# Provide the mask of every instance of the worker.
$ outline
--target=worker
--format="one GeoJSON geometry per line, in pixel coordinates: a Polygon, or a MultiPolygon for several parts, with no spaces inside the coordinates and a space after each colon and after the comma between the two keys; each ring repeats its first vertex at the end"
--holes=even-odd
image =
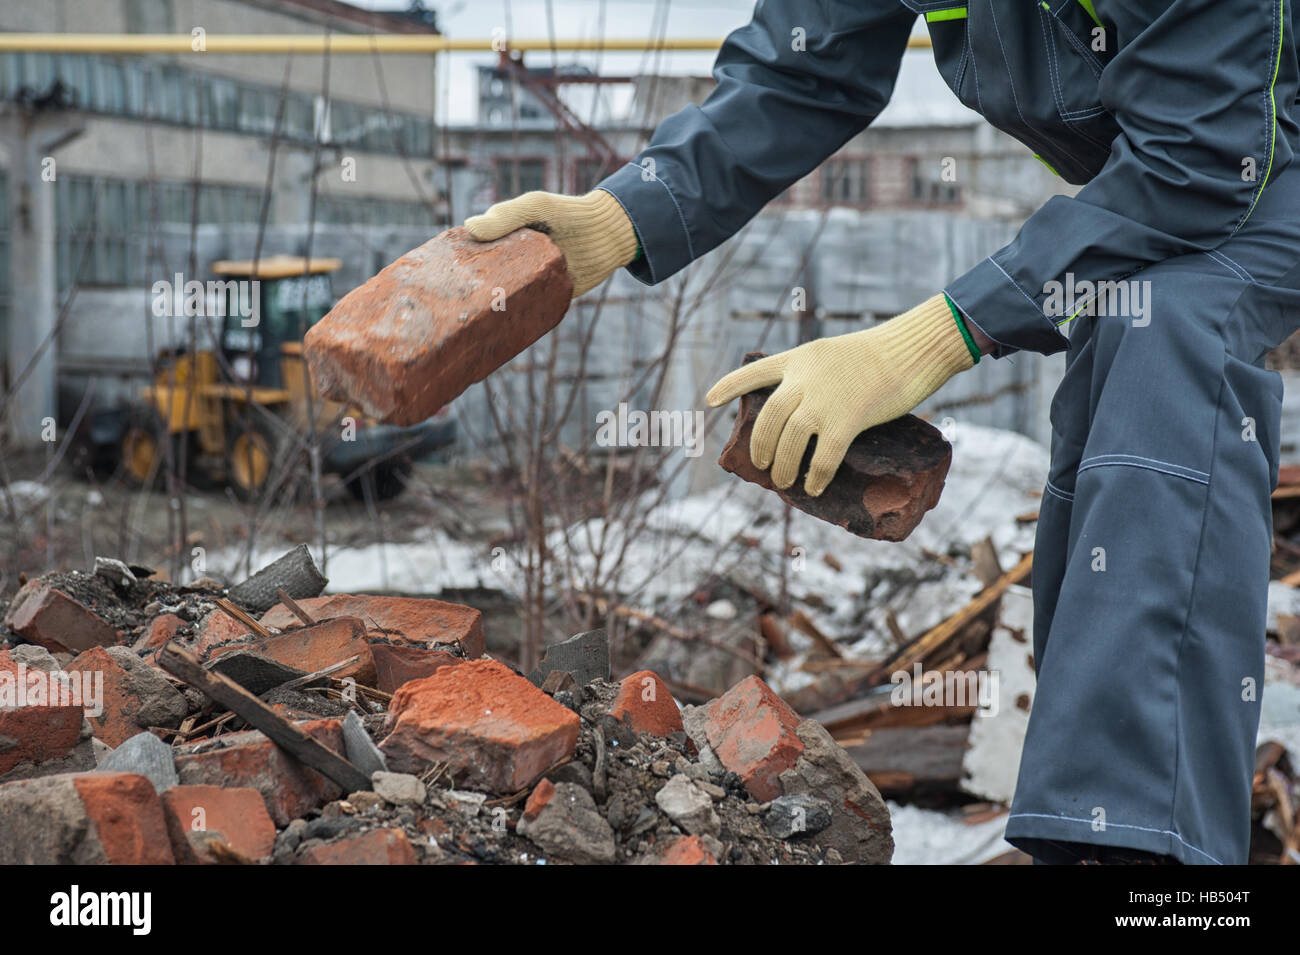
{"type": "Polygon", "coordinates": [[[1286,0],[1048,0],[1010,4],[996,0],[761,0],[750,23],[729,35],[717,58],[713,94],[663,121],[645,150],[583,197],[530,192],[466,221],[471,234],[486,241],[526,224],[548,231],[565,255],[579,295],[622,267],[647,284],[663,281],[737,232],[768,202],[862,131],[887,105],[917,14],[925,17],[939,71],[960,100],[1027,147],[1078,192],[1053,197],[1026,220],[1015,239],[913,309],[868,329],[812,341],[732,371],[707,393],[714,407],[756,388],[777,386],[754,426],[750,454],[780,488],[792,486],[809,443],[816,440],[804,487],[813,496],[824,491],[855,434],[911,409],[982,356],[1066,352],[1066,370],[1050,407],[1051,459],[1038,519],[1032,581],[1037,685],[1005,838],[1041,863],[1245,863],[1248,857],[1251,783],[1262,686],[1271,534],[1270,495],[1278,476],[1281,381],[1263,357],[1300,326],[1300,179],[1295,28],[1286,0]],[[1062,287],[1106,291],[1063,309],[1062,287]]]}

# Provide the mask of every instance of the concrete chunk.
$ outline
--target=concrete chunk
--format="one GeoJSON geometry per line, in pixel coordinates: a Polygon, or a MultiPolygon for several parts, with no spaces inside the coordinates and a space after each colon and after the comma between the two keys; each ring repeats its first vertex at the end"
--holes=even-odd
{"type": "Polygon", "coordinates": [[[345,757],[363,773],[368,776],[387,770],[387,763],[383,754],[367,732],[361,719],[355,711],[349,710],[342,722],[342,729],[345,748],[345,757]]]}
{"type": "Polygon", "coordinates": [[[103,771],[138,774],[148,779],[159,794],[177,785],[179,781],[174,764],[174,756],[172,748],[150,732],[141,732],[128,739],[106,756],[97,768],[103,771]]]}
{"type": "Polygon", "coordinates": [[[577,634],[546,648],[542,661],[529,675],[530,682],[540,687],[553,671],[566,671],[572,674],[575,684],[581,687],[595,680],[608,680],[610,675],[609,641],[606,630],[600,629],[577,634]]]}
{"type": "Polygon", "coordinates": [[[271,563],[261,568],[249,578],[230,588],[230,599],[254,613],[263,613],[280,602],[278,592],[281,588],[294,600],[316,597],[323,592],[328,580],[318,569],[306,545],[300,544],[271,563]]]}

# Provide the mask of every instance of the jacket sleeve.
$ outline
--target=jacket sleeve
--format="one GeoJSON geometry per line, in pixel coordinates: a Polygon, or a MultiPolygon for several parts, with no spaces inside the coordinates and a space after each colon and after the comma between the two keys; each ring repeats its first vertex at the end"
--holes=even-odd
{"type": "Polygon", "coordinates": [[[872,121],[889,101],[915,15],[896,0],[760,0],[750,23],[729,35],[713,66],[717,86],[702,106],[689,106],[662,122],[645,151],[597,186],[615,196],[633,222],[643,253],[628,269],[647,285],[660,282],[733,235],[769,201],[807,174],[872,121]]]}
{"type": "Polygon", "coordinates": [[[1066,347],[1059,329],[1071,316],[1056,316],[1047,304],[1049,282],[1120,281],[1150,264],[1181,254],[1212,250],[1244,225],[1267,183],[1291,161],[1295,127],[1289,112],[1296,97],[1294,43],[1281,0],[1096,0],[1097,14],[1119,39],[1119,50],[1100,75],[1100,102],[1114,115],[1121,130],[1101,171],[1073,197],[1054,196],[1026,221],[1016,239],[944,289],[967,317],[998,344],[997,358],[1023,348],[1049,354],[1066,347]]]}

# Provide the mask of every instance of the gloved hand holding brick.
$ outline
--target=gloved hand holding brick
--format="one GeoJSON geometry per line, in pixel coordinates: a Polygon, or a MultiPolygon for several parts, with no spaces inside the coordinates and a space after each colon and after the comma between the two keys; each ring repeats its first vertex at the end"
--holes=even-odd
{"type": "Polygon", "coordinates": [[[867,330],[813,341],[739,368],[717,382],[707,394],[706,401],[715,408],[755,389],[778,386],[763,408],[753,428],[750,453],[754,465],[761,469],[771,468],[772,484],[786,490],[794,483],[811,437],[818,439],[805,484],[807,495],[820,496],[836,473],[852,441],[859,433],[907,413],[956,373],[974,366],[978,354],[943,295],[937,295],[902,315],[867,330]]]}
{"type": "Polygon", "coordinates": [[[428,418],[474,383],[486,377],[555,327],[565,315],[574,290],[564,255],[545,235],[524,228],[491,242],[477,242],[462,229],[450,229],[403,256],[345,297],[305,335],[304,348],[316,388],[327,397],[354,403],[368,414],[394,424],[411,425],[428,418]]]}
{"type": "Polygon", "coordinates": [[[465,220],[465,230],[475,238],[483,242],[498,239],[519,228],[533,228],[546,233],[565,255],[576,298],[605,281],[617,269],[633,261],[638,251],[637,237],[631,222],[616,199],[607,191],[595,190],[579,198],[537,191],[495,204],[484,213],[465,220]]]}

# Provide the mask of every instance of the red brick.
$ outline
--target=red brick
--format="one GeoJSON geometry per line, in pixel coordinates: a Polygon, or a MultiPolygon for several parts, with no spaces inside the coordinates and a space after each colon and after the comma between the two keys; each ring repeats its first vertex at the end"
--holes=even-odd
{"type": "Polygon", "coordinates": [[[202,861],[195,852],[187,834],[196,831],[219,833],[226,845],[248,858],[256,860],[271,854],[277,832],[260,793],[252,788],[224,788],[208,785],[182,785],[170,788],[161,795],[172,846],[177,861],[183,864],[196,864],[202,861]]]}
{"type": "Polygon", "coordinates": [[[96,836],[110,864],[126,865],[141,864],[174,864],[160,800],[152,784],[146,777],[128,773],[95,773],[76,774],[73,783],[84,807],[87,819],[94,825],[96,836]]]}
{"type": "Polygon", "coordinates": [[[445,763],[454,781],[469,788],[513,794],[531,784],[551,766],[572,754],[578,738],[579,715],[550,698],[527,680],[495,660],[477,660],[441,668],[434,675],[402,685],[391,701],[385,727],[389,734],[380,745],[393,771],[419,774],[435,763],[445,763]]]}
{"type": "Polygon", "coordinates": [[[99,715],[85,714],[95,737],[115,748],[144,729],[136,720],[141,706],[133,681],[129,673],[102,648],[96,647],[77,656],[66,668],[69,674],[84,672],[90,674],[103,673],[102,710],[99,715]]]}
{"type": "Polygon", "coordinates": [[[248,637],[249,633],[246,627],[220,610],[213,610],[200,620],[197,627],[198,636],[192,652],[204,658],[215,646],[248,637]]]}
{"type": "MultiPolygon", "coordinates": [[[[342,616],[357,617],[365,623],[369,636],[426,648],[438,643],[446,644],[458,642],[469,658],[480,657],[485,649],[480,610],[434,599],[372,595],[336,594],[296,601],[316,621],[342,616]]],[[[259,620],[266,627],[284,630],[299,624],[298,618],[282,605],[276,605],[259,620]]]]}
{"type": "Polygon", "coordinates": [[[556,787],[549,779],[543,778],[538,783],[530,794],[523,811],[523,818],[530,821],[535,820],[544,807],[554,796],[556,792],[556,787]]]}
{"type": "Polygon", "coordinates": [[[704,707],[706,734],[710,747],[724,766],[741,777],[751,795],[761,801],[767,801],[783,794],[778,774],[793,767],[805,747],[795,731],[802,719],[757,676],[749,676],[704,707]]]}
{"type": "Polygon", "coordinates": [[[315,386],[324,396],[357,404],[368,414],[396,424],[411,425],[425,419],[524,350],[556,326],[567,312],[573,292],[563,253],[543,234],[524,229],[492,242],[476,242],[462,228],[448,230],[406,254],[346,296],[305,335],[304,348],[315,386]]]}
{"type": "Polygon", "coordinates": [[[28,598],[42,590],[48,582],[44,576],[28,580],[21,585],[8,605],[3,616],[0,620],[3,624],[4,629],[12,630],[15,617],[23,604],[28,598]]]}
{"type": "Polygon", "coordinates": [[[657,674],[649,670],[642,670],[625,677],[621,682],[619,692],[609,710],[609,715],[618,720],[626,722],[637,733],[649,733],[665,738],[672,733],[684,730],[680,711],[667,686],[657,674]]]}
{"type": "Polygon", "coordinates": [[[159,798],[149,780],[133,773],[63,773],[0,785],[0,864],[52,865],[67,864],[171,865],[174,861],[159,798]]]}
{"type": "Polygon", "coordinates": [[[365,627],[361,620],[351,617],[340,617],[323,621],[311,626],[244,643],[215,648],[207,659],[213,659],[224,653],[240,649],[250,649],[280,663],[311,674],[357,655],[361,658],[355,663],[330,675],[339,679],[350,677],[370,687],[375,682],[375,665],[370,647],[365,639],[365,627]]]}
{"type": "MultiPolygon", "coordinates": [[[[936,428],[914,415],[906,415],[865,431],[855,438],[834,478],[819,497],[811,497],[802,489],[813,450],[811,443],[794,485],[782,491],[771,483],[770,470],[761,470],[752,463],[749,452],[753,427],[762,406],[775,389],[758,389],[743,396],[732,434],[719,459],[720,466],[747,481],[772,490],[790,505],[862,537],[898,541],[904,540],[939,499],[951,460],[951,447],[936,428]]],[[[747,363],[763,356],[755,352],[744,356],[747,363]]]]}
{"type": "Polygon", "coordinates": [[[708,850],[698,835],[685,835],[672,840],[658,856],[657,864],[664,865],[717,865],[716,860],[708,850]]]}
{"type": "Polygon", "coordinates": [[[66,652],[75,654],[93,647],[118,644],[119,640],[117,632],[89,608],[48,584],[43,584],[28,595],[12,616],[11,628],[25,640],[44,647],[52,652],[66,652]]]}
{"type": "Polygon", "coordinates": [[[78,744],[84,713],[82,707],[77,705],[58,706],[42,705],[32,705],[12,708],[0,708],[0,776],[23,763],[38,764],[67,755],[78,744]]]}
{"type": "Polygon", "coordinates": [[[375,687],[385,693],[393,693],[405,683],[432,675],[442,666],[459,664],[462,659],[450,653],[416,647],[378,643],[371,643],[370,648],[373,655],[376,673],[375,687]]]}
{"type": "Polygon", "coordinates": [[[346,837],[331,844],[309,848],[301,852],[296,862],[301,865],[416,865],[417,861],[414,850],[405,834],[400,829],[378,829],[346,837]]]}
{"type": "Polygon", "coordinates": [[[178,629],[186,624],[184,620],[175,614],[169,613],[153,618],[148,627],[134,645],[136,649],[151,649],[160,647],[167,643],[175,634],[178,629]]]}
{"type": "MultiPolygon", "coordinates": [[[[283,827],[293,820],[343,795],[338,786],[291,756],[256,730],[222,737],[228,744],[223,748],[191,753],[184,748],[178,750],[175,766],[181,783],[185,785],[208,785],[255,789],[261,794],[267,810],[277,826],[283,827]]],[[[338,720],[328,719],[295,725],[341,755],[345,753],[341,725],[338,720]]]]}
{"type": "Polygon", "coordinates": [[[88,819],[94,826],[97,838],[110,864],[174,864],[174,857],[167,839],[166,826],[159,797],[148,779],[136,773],[95,773],[77,774],[73,783],[82,801],[88,819]]]}

